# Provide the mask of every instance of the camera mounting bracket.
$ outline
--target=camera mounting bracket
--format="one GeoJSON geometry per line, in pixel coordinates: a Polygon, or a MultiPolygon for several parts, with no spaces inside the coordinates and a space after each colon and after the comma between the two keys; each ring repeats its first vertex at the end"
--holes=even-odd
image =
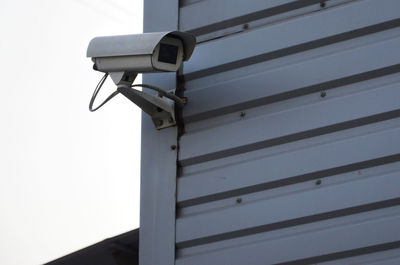
{"type": "MultiPolygon", "coordinates": [[[[136,73],[113,72],[115,73],[110,73],[111,78],[117,86],[117,91],[123,95],[139,107],[146,113],[151,116],[153,122],[157,130],[170,127],[176,125],[175,110],[175,101],[165,95],[169,92],[163,91],[157,95],[149,94],[132,88],[132,83],[138,74],[136,73]]],[[[152,87],[147,85],[133,85],[133,86],[152,87]]]]}

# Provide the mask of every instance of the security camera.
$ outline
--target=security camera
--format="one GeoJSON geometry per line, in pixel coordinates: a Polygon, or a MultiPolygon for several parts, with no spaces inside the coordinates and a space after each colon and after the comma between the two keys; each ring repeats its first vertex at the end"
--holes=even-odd
{"type": "Polygon", "coordinates": [[[183,61],[187,61],[192,54],[196,43],[196,39],[192,34],[176,31],[170,32],[163,32],[101,37],[96,37],[90,41],[87,51],[87,57],[91,57],[94,64],[93,69],[105,73],[105,77],[101,80],[93,95],[89,108],[92,111],[96,110],[118,93],[122,94],[140,107],[152,117],[157,129],[168,127],[176,124],[174,113],[174,105],[183,106],[182,100],[174,95],[163,90],[150,85],[133,85],[146,87],[155,90],[159,92],[159,97],[141,92],[132,88],[132,84],[138,73],[174,72],[179,69],[183,61]],[[118,87],[116,92],[111,95],[105,102],[95,109],[92,108],[93,101],[104,82],[107,75],[110,75],[113,81],[118,87]]]}
{"type": "MultiPolygon", "coordinates": [[[[165,72],[177,71],[183,62],[189,59],[194,49],[196,40],[194,36],[190,34],[182,32],[175,31],[173,32],[164,32],[114,36],[98,37],[91,40],[87,50],[87,57],[91,57],[94,64],[94,69],[102,72],[111,73],[121,72],[130,73],[142,73],[165,72]]],[[[112,79],[116,82],[121,81],[112,79]]]]}

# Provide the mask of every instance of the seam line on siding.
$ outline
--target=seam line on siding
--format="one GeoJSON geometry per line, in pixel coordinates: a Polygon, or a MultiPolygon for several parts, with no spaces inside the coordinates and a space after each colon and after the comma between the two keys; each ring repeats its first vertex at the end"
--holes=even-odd
{"type": "Polygon", "coordinates": [[[347,258],[357,256],[369,254],[400,248],[400,241],[395,241],[393,242],[387,243],[355,249],[323,255],[299,260],[281,263],[275,264],[273,265],[305,265],[318,263],[347,258]]]}
{"type": "Polygon", "coordinates": [[[375,159],[365,161],[342,166],[323,170],[287,178],[270,182],[255,185],[237,189],[205,196],[187,200],[183,201],[177,203],[177,207],[180,208],[192,206],[205,203],[237,196],[278,188],[279,187],[291,185],[307,181],[324,178],[336,175],[378,166],[382,165],[396,162],[400,161],[400,154],[394,154],[396,155],[387,156],[375,159]]]}
{"type": "Polygon", "coordinates": [[[231,62],[191,73],[185,74],[185,80],[189,81],[195,79],[231,70],[242,67],[275,59],[297,53],[313,49],[343,41],[352,39],[366,35],[390,29],[400,26],[400,19],[395,19],[389,21],[358,29],[335,35],[317,40],[296,45],[271,52],[231,62]]]}
{"type": "MultiPolygon", "coordinates": [[[[356,214],[400,205],[400,198],[395,198],[393,199],[377,202],[358,206],[342,209],[323,213],[304,217],[286,220],[285,221],[268,224],[235,231],[205,237],[176,243],[176,248],[181,249],[220,241],[227,240],[259,233],[282,229],[329,219],[347,216],[356,214]]],[[[278,265],[301,264],[310,264],[308,263],[283,263],[278,265]]]]}
{"type": "Polygon", "coordinates": [[[286,100],[318,92],[365,81],[400,72],[400,64],[390,66],[369,71],[354,75],[349,76],[301,88],[273,95],[235,104],[225,107],[213,109],[208,111],[184,117],[184,122],[187,123],[194,122],[212,117],[223,115],[242,110],[286,100]]]}
{"type": "Polygon", "coordinates": [[[216,152],[197,156],[179,161],[181,166],[186,166],[218,159],[253,151],[261,149],[284,144],[331,133],[370,124],[395,118],[400,117],[400,108],[392,111],[382,113],[357,119],[326,126],[301,132],[253,143],[216,152]]]}
{"type": "Polygon", "coordinates": [[[192,29],[187,31],[197,36],[228,28],[251,22],[257,20],[288,12],[315,4],[319,4],[322,0],[298,0],[293,2],[277,6],[237,17],[218,22],[201,27],[192,29]]]}

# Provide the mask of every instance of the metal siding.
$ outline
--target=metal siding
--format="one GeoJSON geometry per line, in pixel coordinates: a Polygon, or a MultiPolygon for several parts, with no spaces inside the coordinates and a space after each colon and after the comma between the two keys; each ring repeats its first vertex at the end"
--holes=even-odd
{"type": "MultiPolygon", "coordinates": [[[[321,0],[273,0],[255,1],[249,4],[245,1],[237,0],[217,0],[199,1],[183,0],[179,2],[181,6],[179,18],[181,30],[188,31],[197,35],[198,42],[202,42],[220,37],[226,35],[240,32],[249,28],[276,22],[292,17],[320,10],[321,0]]],[[[331,7],[352,0],[326,0],[325,2],[331,7]]]]}
{"type": "Polygon", "coordinates": [[[269,9],[295,1],[291,0],[278,0],[280,1],[272,0],[255,2],[249,5],[247,2],[240,0],[210,0],[208,1],[199,1],[193,4],[185,5],[185,1],[181,1],[182,8],[181,8],[179,13],[181,29],[187,31],[194,30],[224,21],[251,14],[263,10],[269,9]],[[219,11],[224,10],[224,13],[219,11]]]}
{"type": "MultiPolygon", "coordinates": [[[[305,105],[296,105],[292,107],[288,106],[283,112],[279,107],[275,112],[273,105],[264,115],[243,119],[233,123],[223,124],[213,127],[189,133],[181,138],[181,144],[190,146],[190,149],[182,149],[180,158],[183,165],[188,165],[236,154],[260,148],[266,145],[274,139],[286,137],[290,135],[294,138],[300,133],[306,131],[315,131],[321,128],[330,126],[332,128],[327,131],[315,132],[319,134],[329,133],[342,128],[332,129],[334,125],[347,123],[351,121],[364,119],[384,113],[392,112],[397,110],[400,96],[400,91],[397,84],[393,84],[376,88],[371,91],[365,90],[352,94],[339,97],[330,97],[330,93],[327,92],[328,99],[322,100],[305,105]],[[244,137],[241,127],[251,128],[244,137]],[[377,102],[385,102],[385,104],[377,104],[377,102]],[[229,137],[226,137],[226,132],[229,132],[229,137]],[[271,124],[276,124],[272,128],[271,124]]],[[[292,141],[295,139],[289,139],[286,141],[292,141]]]]}
{"type": "Polygon", "coordinates": [[[179,139],[179,176],[177,180],[176,265],[215,264],[287,264],[398,264],[400,259],[400,140],[400,2],[395,0],[326,1],[325,6],[313,1],[262,1],[257,3],[207,0],[197,1],[180,1],[179,28],[197,34],[200,40],[190,61],[185,65],[180,79],[189,101],[183,112],[185,132],[179,139]],[[241,29],[232,31],[233,26],[241,29]]]}
{"type": "MultiPolygon", "coordinates": [[[[239,207],[235,205],[214,211],[208,211],[197,215],[181,216],[177,223],[177,241],[182,246],[186,245],[181,242],[197,239],[196,243],[205,242],[198,239],[208,237],[209,242],[217,239],[209,237],[219,234],[228,237],[240,236],[240,234],[232,234],[233,231],[246,230],[249,234],[249,228],[257,227],[260,229],[254,231],[262,231],[262,225],[266,230],[269,224],[278,223],[288,220],[292,220],[320,214],[377,202],[399,198],[400,194],[398,187],[400,186],[399,171],[383,175],[379,175],[374,178],[357,180],[331,186],[326,184],[324,180],[320,182],[325,184],[318,189],[308,190],[292,194],[287,194],[273,198],[268,197],[264,199],[247,203],[246,199],[242,199],[239,207]],[[236,220],[227,227],[225,220],[236,220]]],[[[196,244],[195,240],[192,244],[196,244]]]]}
{"type": "MultiPolygon", "coordinates": [[[[350,2],[345,5],[334,7],[321,12],[314,12],[306,16],[302,16],[280,22],[269,26],[261,27],[223,38],[205,43],[196,47],[191,59],[185,66],[185,74],[190,78],[194,78],[200,76],[200,71],[219,66],[221,68],[227,64],[254,57],[302,44],[307,44],[314,48],[316,48],[310,45],[311,41],[321,40],[334,36],[338,39],[333,38],[330,42],[340,41],[340,34],[369,27],[390,21],[397,25],[395,20],[400,18],[398,16],[399,11],[396,7],[399,3],[395,0],[384,0],[385,4],[382,5],[382,1],[368,0],[350,2]],[[220,49],[222,45],[225,49],[220,49]]],[[[368,29],[373,31],[374,27],[368,29]]],[[[351,34],[348,38],[352,38],[351,34]]]]}
{"type": "MultiPolygon", "coordinates": [[[[280,62],[277,66],[272,68],[271,64],[263,63],[253,67],[252,72],[242,69],[246,73],[235,72],[229,80],[217,80],[204,87],[188,82],[186,95],[192,100],[185,110],[184,117],[187,122],[197,121],[205,118],[223,114],[238,110],[261,105],[285,98],[293,97],[326,89],[338,87],[348,84],[357,83],[361,80],[400,71],[399,59],[400,55],[393,53],[387,53],[388,49],[392,50],[399,46],[400,38],[391,39],[343,50],[345,47],[325,51],[326,53],[333,52],[333,54],[322,55],[315,58],[313,54],[309,54],[309,58],[304,58],[300,61],[292,61],[288,58],[284,58],[287,62],[280,62]],[[245,86],[249,93],[240,93],[245,86]],[[209,97],[207,91],[213,91],[213,96],[209,97]],[[370,56],[371,52],[377,56],[370,56]],[[270,87],[267,91],[264,86],[270,87]],[[220,100],[224,95],[224,101],[220,100]],[[227,94],[231,95],[226,98],[227,94]]],[[[387,34],[389,38],[395,35],[400,36],[400,29],[396,29],[387,34]]]]}

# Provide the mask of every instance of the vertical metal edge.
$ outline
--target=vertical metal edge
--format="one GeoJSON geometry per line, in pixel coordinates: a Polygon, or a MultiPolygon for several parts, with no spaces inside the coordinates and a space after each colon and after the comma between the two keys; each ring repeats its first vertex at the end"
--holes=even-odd
{"type": "MultiPolygon", "coordinates": [[[[176,126],[160,130],[156,130],[153,123],[148,115],[144,113],[142,114],[141,153],[140,226],[139,247],[139,265],[173,265],[175,262],[175,218],[176,196],[177,154],[177,149],[172,150],[170,146],[177,145],[178,130],[176,126]]],[[[178,11],[179,5],[178,0],[146,0],[144,3],[144,32],[157,32],[162,31],[177,30],[178,26],[178,11]]],[[[162,74],[153,74],[143,75],[143,83],[155,85],[169,91],[176,88],[176,73],[164,73],[162,74]]]]}

